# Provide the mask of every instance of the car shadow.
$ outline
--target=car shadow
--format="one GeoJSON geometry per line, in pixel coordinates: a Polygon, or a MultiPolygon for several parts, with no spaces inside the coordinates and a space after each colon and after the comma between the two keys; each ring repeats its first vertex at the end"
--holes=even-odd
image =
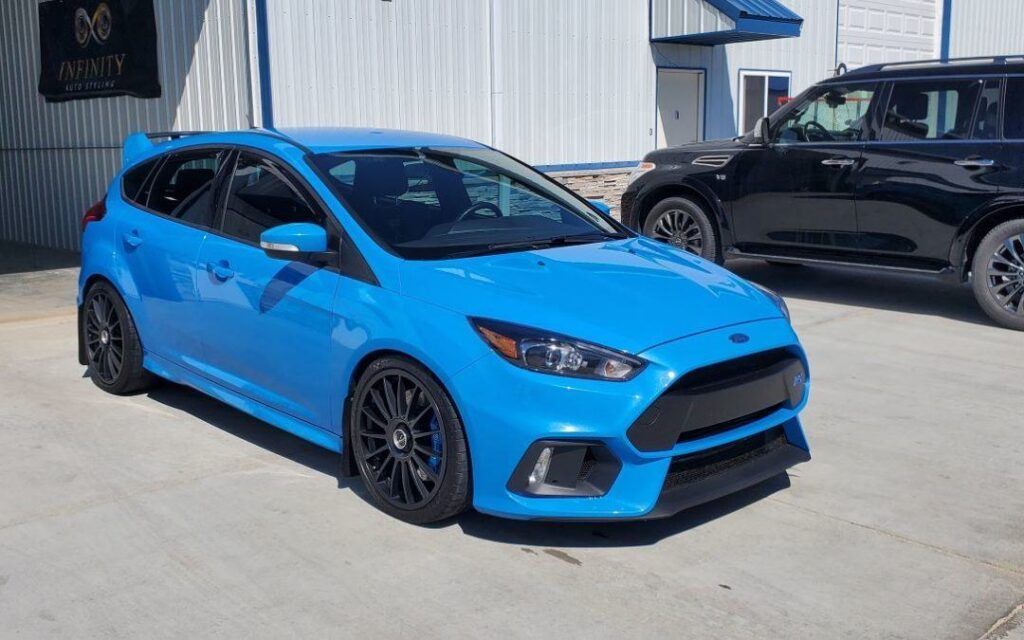
{"type": "Polygon", "coordinates": [[[727,262],[727,268],[740,276],[770,288],[786,298],[793,298],[948,318],[956,321],[997,327],[979,307],[969,286],[925,275],[912,274],[833,266],[805,265],[774,265],[758,260],[736,260],[727,262]]]}

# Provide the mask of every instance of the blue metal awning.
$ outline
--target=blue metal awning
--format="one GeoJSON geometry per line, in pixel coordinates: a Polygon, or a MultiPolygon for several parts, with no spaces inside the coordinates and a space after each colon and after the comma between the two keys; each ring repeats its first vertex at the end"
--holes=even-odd
{"type": "Polygon", "coordinates": [[[795,13],[776,0],[651,0],[651,41],[701,45],[710,45],[799,36],[803,19],[795,13]]]}

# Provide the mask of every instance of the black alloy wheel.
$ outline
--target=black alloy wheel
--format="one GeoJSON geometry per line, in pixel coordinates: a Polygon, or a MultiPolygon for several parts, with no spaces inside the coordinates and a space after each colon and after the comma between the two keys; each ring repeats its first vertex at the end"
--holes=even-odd
{"type": "Polygon", "coordinates": [[[643,227],[644,235],[712,261],[719,261],[717,242],[714,227],[708,215],[701,206],[688,198],[680,197],[671,197],[658,202],[646,217],[643,227]]]}
{"type": "Polygon", "coordinates": [[[87,291],[82,310],[81,332],[91,379],[100,388],[111,393],[124,394],[135,392],[152,385],[155,378],[143,368],[143,349],[136,327],[129,311],[115,289],[106,282],[98,282],[87,291]]]}
{"type": "Polygon", "coordinates": [[[986,235],[977,248],[972,264],[972,288],[978,302],[984,311],[996,322],[1011,329],[1024,330],[1024,220],[1011,220],[996,227],[986,235]]]}
{"type": "Polygon", "coordinates": [[[385,358],[372,364],[359,382],[353,399],[350,425],[354,455],[365,485],[378,506],[386,512],[409,522],[426,523],[450,517],[468,507],[468,457],[464,434],[450,399],[429,373],[411,361],[397,358],[385,358]]]}

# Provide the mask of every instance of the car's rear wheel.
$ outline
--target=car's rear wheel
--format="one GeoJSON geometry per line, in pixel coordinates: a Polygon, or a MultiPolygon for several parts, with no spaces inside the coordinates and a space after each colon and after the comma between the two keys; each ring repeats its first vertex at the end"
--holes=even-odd
{"type": "Polygon", "coordinates": [[[975,253],[972,264],[972,286],[975,297],[984,311],[996,322],[1011,329],[1024,330],[1024,220],[1012,220],[996,227],[983,238],[975,253]]]}
{"type": "Polygon", "coordinates": [[[143,349],[132,317],[121,297],[111,285],[101,281],[93,285],[85,296],[81,326],[90,376],[93,382],[103,390],[115,394],[126,394],[136,392],[151,386],[155,378],[143,368],[143,349]]]}
{"type": "Polygon", "coordinates": [[[470,472],[467,442],[460,418],[448,394],[428,371],[411,360],[399,357],[386,357],[373,362],[360,377],[354,393],[349,420],[350,438],[355,461],[366,488],[376,506],[392,516],[414,524],[424,524],[449,518],[465,510],[470,504],[470,472]]]}
{"type": "Polygon", "coordinates": [[[643,228],[644,235],[684,250],[712,261],[719,261],[718,245],[714,226],[707,212],[699,204],[685,197],[671,197],[658,202],[646,217],[643,228]]]}

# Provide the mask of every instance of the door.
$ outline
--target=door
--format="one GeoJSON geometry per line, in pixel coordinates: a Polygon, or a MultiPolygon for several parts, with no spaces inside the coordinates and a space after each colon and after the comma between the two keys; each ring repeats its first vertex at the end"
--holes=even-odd
{"type": "Polygon", "coordinates": [[[1012,175],[1002,157],[1003,147],[998,130],[1001,87],[1001,79],[938,79],[898,81],[892,84],[878,140],[865,146],[864,164],[860,170],[857,211],[863,249],[911,267],[939,270],[948,264],[950,247],[956,231],[969,216],[997,196],[1002,186],[1007,184],[1012,175]]]}
{"type": "Polygon", "coordinates": [[[205,150],[171,155],[164,160],[153,178],[133,200],[132,205],[118,221],[119,249],[123,251],[124,261],[135,285],[139,303],[137,322],[146,350],[180,365],[193,366],[199,355],[198,327],[195,322],[196,290],[196,261],[212,220],[212,198],[213,184],[224,153],[220,150],[205,150]]]}
{"type": "Polygon", "coordinates": [[[771,123],[771,143],[759,148],[752,148],[739,155],[733,169],[732,213],[737,247],[751,253],[819,252],[832,253],[849,249],[855,245],[857,222],[854,196],[856,171],[861,158],[862,140],[867,136],[875,89],[873,84],[852,84],[816,88],[787,108],[771,123]]]}
{"type": "Polygon", "coordinates": [[[199,253],[197,287],[199,302],[197,313],[202,336],[204,359],[201,368],[205,375],[237,393],[323,429],[330,429],[331,386],[330,361],[332,302],[339,279],[337,271],[300,262],[269,258],[259,247],[259,235],[267,228],[293,222],[312,222],[325,225],[325,217],[297,185],[297,181],[273,161],[241,151],[227,180],[217,234],[212,232],[199,253]]]}
{"type": "Polygon", "coordinates": [[[658,69],[657,76],[657,147],[677,146],[702,140],[704,123],[704,71],[669,69],[658,69]]]}

